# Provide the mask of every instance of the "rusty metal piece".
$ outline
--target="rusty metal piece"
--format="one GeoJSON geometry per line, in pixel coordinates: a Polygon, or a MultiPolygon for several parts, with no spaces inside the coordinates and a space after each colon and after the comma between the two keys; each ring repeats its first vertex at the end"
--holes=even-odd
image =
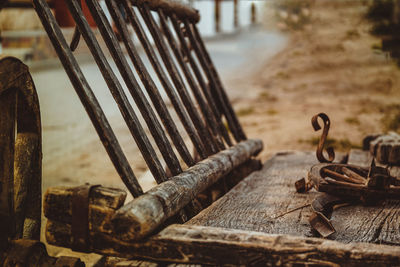
{"type": "Polygon", "coordinates": [[[333,210],[334,206],[341,204],[346,203],[346,201],[340,198],[325,194],[323,194],[318,196],[312,201],[311,206],[313,213],[309,218],[309,222],[313,229],[317,231],[322,237],[326,238],[335,233],[336,231],[331,222],[329,218],[331,217],[333,210]]]}
{"type": "Polygon", "coordinates": [[[72,199],[72,223],[71,227],[72,241],[72,249],[75,251],[86,252],[90,252],[89,248],[90,244],[89,239],[89,204],[90,190],[100,185],[91,185],[87,184],[74,188],[72,199]]]}
{"type": "Polygon", "coordinates": [[[390,176],[386,168],[378,167],[373,165],[368,169],[359,166],[346,164],[337,164],[321,163],[313,166],[309,172],[308,177],[313,183],[318,191],[327,193],[354,201],[360,201],[360,200],[366,204],[375,204],[384,199],[400,199],[400,187],[396,178],[390,176]],[[344,176],[343,170],[347,169],[363,177],[364,182],[359,181],[353,177],[344,176]],[[345,182],[343,178],[347,179],[345,182]]]}
{"type": "Polygon", "coordinates": [[[307,207],[311,205],[312,204],[309,203],[302,205],[298,207],[296,207],[287,211],[276,216],[273,218],[276,219],[282,217],[288,214],[301,209],[307,207]]]}
{"type": "Polygon", "coordinates": [[[321,170],[323,174],[330,177],[330,178],[334,178],[335,180],[340,181],[357,184],[365,184],[366,179],[361,180],[351,177],[345,176],[345,175],[335,171],[331,170],[327,168],[325,168],[321,170]]]}
{"type": "Polygon", "coordinates": [[[326,159],[324,155],[323,154],[324,145],[327,138],[330,126],[330,120],[328,116],[324,113],[320,113],[314,116],[313,116],[311,120],[314,130],[317,131],[321,129],[321,127],[318,122],[318,117],[322,119],[324,124],[324,126],[322,134],[320,139],[319,142],[316,153],[317,159],[322,163],[331,163],[335,159],[335,155],[334,150],[331,146],[326,148],[326,152],[328,153],[329,159],[326,159]]]}
{"type": "Polygon", "coordinates": [[[318,212],[313,212],[309,219],[309,222],[312,228],[319,233],[322,237],[326,238],[330,236],[336,232],[336,231],[328,218],[325,217],[322,213],[318,212]]]}
{"type": "Polygon", "coordinates": [[[343,174],[347,175],[349,177],[359,181],[360,183],[364,183],[366,182],[366,178],[350,169],[346,167],[343,167],[342,170],[343,174]]]}
{"type": "Polygon", "coordinates": [[[313,186],[311,182],[310,184],[310,181],[306,181],[305,178],[298,179],[295,183],[296,192],[300,193],[304,193],[307,192],[312,189],[313,186]]]}

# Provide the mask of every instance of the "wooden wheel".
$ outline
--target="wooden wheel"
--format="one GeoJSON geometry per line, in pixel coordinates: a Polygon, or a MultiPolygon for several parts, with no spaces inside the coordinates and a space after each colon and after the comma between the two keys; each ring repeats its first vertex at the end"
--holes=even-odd
{"type": "Polygon", "coordinates": [[[41,136],[41,126],[39,104],[36,90],[27,66],[17,59],[8,57],[0,60],[0,226],[2,230],[0,234],[0,245],[5,246],[10,239],[28,239],[39,240],[40,236],[41,212],[41,167],[42,159],[41,136]]]}

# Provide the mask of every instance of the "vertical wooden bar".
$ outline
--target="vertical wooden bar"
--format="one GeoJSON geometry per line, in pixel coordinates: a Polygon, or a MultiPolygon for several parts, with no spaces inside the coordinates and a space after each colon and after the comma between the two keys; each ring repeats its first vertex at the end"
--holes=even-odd
{"type": "MultiPolygon", "coordinates": [[[[174,176],[182,172],[182,169],[169,141],[166,136],[153,110],[138,84],[121,48],[112,28],[108,21],[97,0],[86,0],[86,2],[91,11],[92,16],[96,22],[103,38],[124,80],[136,103],[152,134],[169,169],[174,176]]],[[[157,182],[162,182],[162,180],[157,182]]]]}
{"type": "Polygon", "coordinates": [[[145,2],[142,6],[139,6],[139,10],[151,34],[156,45],[160,55],[171,78],[181,98],[188,113],[194,124],[198,130],[202,138],[204,138],[206,146],[210,149],[211,154],[218,152],[217,143],[215,137],[208,132],[204,123],[187,92],[181,76],[176,67],[166,46],[165,42],[159,29],[157,26],[148,6],[145,2]]]}
{"type": "Polygon", "coordinates": [[[212,96],[208,86],[203,78],[203,77],[199,68],[192,55],[185,38],[182,32],[182,30],[178,22],[178,19],[175,14],[172,14],[170,18],[174,28],[177,36],[180,41],[181,48],[183,49],[184,56],[188,59],[191,67],[201,88],[204,95],[207,100],[210,107],[214,115],[215,120],[217,121],[217,125],[219,130],[223,136],[228,146],[232,146],[232,142],[227,130],[225,126],[221,120],[221,114],[217,107],[213,97],[212,96]]]}
{"type": "Polygon", "coordinates": [[[158,12],[162,29],[175,56],[180,66],[193,93],[205,119],[208,127],[206,128],[211,129],[212,133],[216,138],[219,149],[224,149],[224,145],[222,140],[220,139],[221,134],[218,130],[218,123],[210,109],[210,108],[206,103],[197,85],[194,80],[194,78],[185,62],[177,43],[169,28],[167,24],[167,20],[162,10],[160,8],[158,12]]]}
{"type": "Polygon", "coordinates": [[[224,115],[227,120],[230,129],[236,140],[237,141],[246,140],[246,137],[243,131],[235,114],[227,96],[223,88],[219,77],[208,53],[197,29],[195,24],[191,23],[187,20],[183,21],[191,44],[194,49],[198,59],[210,82],[210,87],[214,94],[217,104],[221,109],[221,111],[224,115]]]}
{"type": "Polygon", "coordinates": [[[66,0],[67,5],[78,26],[79,30],[84,38],[110,90],[115,100],[128,127],[138,146],[147,164],[155,179],[162,181],[166,180],[167,176],[147,136],[125,94],[120,83],[111,68],[103,52],[81,10],[78,2],[74,0],[66,0]]]}
{"type": "Polygon", "coordinates": [[[94,94],[83,74],[64,37],[46,1],[44,0],[33,0],[33,4],[40,19],[68,75],[99,136],[106,150],[118,173],[126,186],[133,196],[137,197],[143,193],[143,191],[138,182],[119,144],[111,127],[94,94]]]}
{"type": "Polygon", "coordinates": [[[174,144],[183,159],[188,166],[192,166],[196,163],[190,154],[167,108],[152,78],[144,65],[142,60],[139,55],[126,26],[124,19],[123,19],[118,6],[114,0],[105,0],[109,11],[121,36],[131,60],[136,70],[150,97],[162,122],[174,144]]]}
{"type": "Polygon", "coordinates": [[[206,158],[210,153],[206,150],[204,142],[200,137],[197,131],[196,131],[192,122],[189,118],[184,108],[182,103],[176,93],[162,68],[160,63],[149,40],[146,35],[131,5],[130,4],[129,0],[122,1],[129,20],[135,31],[155,71],[178,115],[181,121],[193,143],[199,153],[201,159],[206,158]]]}

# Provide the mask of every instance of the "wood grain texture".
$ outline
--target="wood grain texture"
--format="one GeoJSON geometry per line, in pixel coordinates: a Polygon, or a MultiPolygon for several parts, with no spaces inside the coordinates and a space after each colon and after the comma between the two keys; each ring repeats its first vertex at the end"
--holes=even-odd
{"type": "MultiPolygon", "coordinates": [[[[132,259],[136,258],[153,260],[159,262],[194,263],[214,265],[272,266],[307,266],[311,265],[324,266],[359,266],[363,265],[370,266],[398,266],[400,262],[400,247],[362,243],[343,244],[339,242],[317,238],[310,238],[282,235],[274,235],[257,232],[210,227],[182,225],[171,225],[163,230],[158,234],[143,242],[129,243],[118,240],[111,236],[92,232],[90,236],[92,245],[91,250],[98,253],[132,259]]],[[[68,248],[68,229],[65,229],[67,225],[61,225],[58,231],[59,235],[56,236],[58,244],[63,244],[68,248]]]]}
{"type": "Polygon", "coordinates": [[[261,140],[253,139],[249,139],[216,154],[198,163],[182,173],[155,187],[118,210],[113,219],[114,233],[117,238],[127,241],[138,240],[150,234],[163,224],[166,220],[174,215],[198,195],[221,178],[240,165],[249,160],[252,156],[256,156],[262,149],[263,145],[261,140]]]}
{"type": "MultiPolygon", "coordinates": [[[[44,203],[43,207],[44,215],[49,219],[67,223],[71,223],[72,219],[72,204],[73,188],[65,187],[52,187],[47,190],[44,196],[44,203]]],[[[96,211],[106,213],[111,210],[114,212],[123,205],[127,195],[127,194],[124,190],[104,187],[95,187],[90,191],[89,202],[89,210],[93,212],[96,211]]]]}
{"type": "MultiPolygon", "coordinates": [[[[299,194],[295,192],[294,182],[300,178],[306,175],[311,166],[317,162],[313,154],[302,152],[295,152],[286,154],[278,154],[264,164],[263,169],[250,175],[236,186],[228,193],[188,222],[187,224],[256,231],[274,234],[284,234],[306,236],[314,236],[308,222],[311,211],[309,207],[303,208],[276,219],[276,216],[286,211],[310,202],[318,194],[313,190],[305,194],[299,194]]],[[[330,238],[342,242],[368,242],[400,245],[400,202],[391,200],[374,206],[355,205],[338,209],[332,214],[332,222],[337,232],[330,238]]],[[[366,155],[358,157],[364,160],[366,155]]]]}
{"type": "MultiPolygon", "coordinates": [[[[337,231],[335,239],[347,242],[351,241],[381,243],[385,244],[400,245],[400,201],[396,200],[385,200],[385,201],[374,206],[365,206],[359,205],[348,207],[344,207],[337,210],[333,213],[332,218],[334,226],[337,231]],[[353,237],[349,238],[351,234],[353,237]]],[[[369,151],[355,150],[351,150],[349,154],[349,163],[362,166],[368,166],[371,164],[372,158],[369,151]]]]}
{"type": "Polygon", "coordinates": [[[41,126],[39,102],[34,83],[29,73],[28,67],[19,60],[11,57],[7,57],[0,60],[0,160],[4,165],[9,165],[8,169],[0,165],[0,175],[4,179],[1,183],[7,182],[0,186],[1,195],[8,194],[9,198],[8,204],[2,196],[0,202],[1,209],[0,214],[4,216],[7,204],[12,211],[8,214],[13,218],[7,223],[5,219],[0,220],[2,223],[6,222],[7,227],[13,227],[13,238],[26,238],[39,240],[40,234],[41,212],[41,163],[42,159],[41,138],[41,126]]]}
{"type": "Polygon", "coordinates": [[[277,215],[307,203],[310,203],[316,195],[315,190],[305,194],[298,194],[293,183],[303,177],[307,177],[307,172],[312,165],[318,163],[314,153],[310,152],[288,152],[278,154],[264,164],[262,170],[253,173],[243,180],[224,196],[191,220],[186,224],[228,228],[264,232],[268,233],[312,236],[311,230],[308,223],[308,218],[311,212],[308,208],[303,208],[298,211],[290,213],[278,219],[274,219],[277,215]]]}

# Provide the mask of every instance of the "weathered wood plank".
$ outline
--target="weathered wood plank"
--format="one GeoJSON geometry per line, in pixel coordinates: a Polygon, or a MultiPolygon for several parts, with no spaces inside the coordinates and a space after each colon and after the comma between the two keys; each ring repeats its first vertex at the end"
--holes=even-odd
{"type": "Polygon", "coordinates": [[[288,152],[278,154],[264,164],[263,169],[253,173],[243,180],[224,196],[191,220],[186,224],[228,228],[264,232],[268,233],[312,236],[308,222],[308,218],[311,212],[308,208],[303,208],[295,212],[290,213],[278,219],[273,219],[284,212],[307,203],[311,203],[316,194],[315,190],[305,194],[298,194],[293,183],[303,177],[307,177],[307,172],[312,165],[318,163],[314,153],[310,152],[288,152]]]}
{"type": "MultiPolygon", "coordinates": [[[[279,234],[285,234],[307,236],[314,236],[307,220],[312,211],[307,207],[278,218],[273,219],[278,215],[286,211],[310,202],[317,195],[314,190],[306,194],[295,193],[294,182],[306,174],[312,165],[316,163],[314,154],[297,152],[288,154],[278,154],[264,164],[263,169],[250,175],[224,196],[191,220],[186,224],[228,228],[279,234]]],[[[332,216],[332,223],[337,231],[331,238],[343,242],[373,242],[400,245],[400,202],[391,200],[375,206],[367,206],[357,205],[341,208],[335,211],[332,216]]]]}
{"type": "Polygon", "coordinates": [[[135,199],[117,211],[113,219],[114,232],[117,238],[127,241],[137,240],[142,238],[156,230],[161,224],[174,215],[198,195],[225,175],[240,165],[259,153],[262,149],[263,145],[261,140],[250,139],[239,143],[233,147],[220,152],[198,163],[181,174],[176,176],[152,189],[145,194],[135,199]]]}
{"type": "MultiPolygon", "coordinates": [[[[194,263],[216,265],[229,264],[251,266],[292,266],[296,264],[319,264],[325,266],[337,266],[343,264],[347,266],[395,266],[400,264],[400,247],[362,243],[343,244],[339,242],[317,238],[308,238],[284,235],[273,235],[258,232],[209,227],[182,225],[171,225],[147,241],[135,243],[128,243],[118,240],[111,236],[97,233],[91,233],[92,251],[103,254],[127,258],[137,258],[169,262],[184,263],[194,263]]],[[[57,243],[67,246],[68,234],[69,229],[66,229],[66,225],[61,225],[57,232],[59,233],[57,243]]]]}
{"type": "MultiPolygon", "coordinates": [[[[97,229],[101,227],[107,218],[109,219],[114,215],[115,211],[123,205],[127,195],[126,192],[120,189],[116,189],[104,187],[95,187],[90,191],[89,202],[89,223],[92,229],[97,229]]],[[[71,224],[72,220],[72,204],[73,188],[63,187],[53,187],[48,189],[44,196],[44,205],[43,209],[46,217],[51,220],[71,224]]]]}

